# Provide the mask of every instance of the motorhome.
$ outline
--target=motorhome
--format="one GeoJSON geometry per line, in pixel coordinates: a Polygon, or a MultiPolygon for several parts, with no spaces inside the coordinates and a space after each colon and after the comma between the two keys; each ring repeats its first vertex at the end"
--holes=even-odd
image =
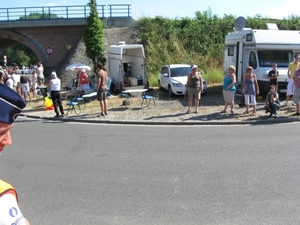
{"type": "Polygon", "coordinates": [[[293,61],[293,55],[300,52],[300,31],[290,30],[279,30],[276,24],[267,24],[268,29],[264,30],[247,28],[244,27],[245,23],[245,19],[237,18],[235,25],[235,32],[229,33],[225,38],[224,72],[227,73],[227,68],[231,65],[236,66],[236,74],[238,87],[241,87],[243,76],[246,72],[246,68],[250,65],[253,69],[253,72],[257,77],[261,94],[267,92],[269,83],[268,73],[272,68],[272,64],[276,62],[279,74],[278,81],[278,93],[285,93],[286,91],[288,80],[287,72],[289,63],[293,61]]]}
{"type": "Polygon", "coordinates": [[[143,85],[147,83],[146,67],[145,62],[145,55],[144,48],[142,44],[127,44],[124,42],[120,42],[116,45],[109,46],[108,59],[109,69],[112,80],[111,88],[112,92],[117,92],[122,90],[125,85],[129,85],[134,86],[139,85],[143,85]]]}

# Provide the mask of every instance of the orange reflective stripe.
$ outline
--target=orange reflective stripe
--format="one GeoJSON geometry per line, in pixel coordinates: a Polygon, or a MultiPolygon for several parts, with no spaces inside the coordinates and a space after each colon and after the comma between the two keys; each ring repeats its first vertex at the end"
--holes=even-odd
{"type": "Polygon", "coordinates": [[[15,190],[11,185],[7,183],[2,180],[0,180],[0,197],[4,194],[9,192],[10,193],[14,194],[15,198],[16,196],[17,202],[18,200],[17,194],[15,190]]]}

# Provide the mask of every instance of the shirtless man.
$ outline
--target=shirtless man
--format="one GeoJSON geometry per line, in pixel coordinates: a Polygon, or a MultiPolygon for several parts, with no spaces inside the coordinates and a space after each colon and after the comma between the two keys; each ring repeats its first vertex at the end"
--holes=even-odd
{"type": "Polygon", "coordinates": [[[107,73],[104,68],[103,64],[100,62],[98,62],[97,66],[98,70],[97,77],[97,98],[100,103],[101,113],[99,116],[109,115],[108,114],[107,93],[107,82],[108,78],[107,77],[107,73]]]}

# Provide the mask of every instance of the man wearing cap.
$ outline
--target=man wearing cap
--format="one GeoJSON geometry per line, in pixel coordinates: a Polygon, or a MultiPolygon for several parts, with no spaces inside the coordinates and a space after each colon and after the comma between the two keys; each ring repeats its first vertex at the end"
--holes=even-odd
{"type": "MultiPolygon", "coordinates": [[[[0,147],[0,154],[1,154],[5,146],[9,146],[12,142],[10,134],[10,130],[12,127],[14,122],[17,117],[21,112],[26,105],[26,103],[20,95],[10,88],[3,84],[0,84],[0,147]]],[[[18,205],[18,198],[16,190],[9,184],[4,181],[0,180],[0,225],[9,225],[13,224],[24,225],[29,225],[29,223],[25,217],[23,217],[18,205]]]]}
{"type": "Polygon", "coordinates": [[[51,78],[52,78],[49,84],[48,88],[50,88],[51,92],[50,91],[52,101],[54,106],[54,110],[56,114],[55,118],[57,118],[59,117],[59,111],[60,111],[60,112],[63,118],[65,116],[64,111],[62,104],[60,92],[61,86],[61,82],[57,75],[55,71],[54,70],[51,74],[51,78]],[[59,106],[59,110],[58,109],[59,106]]]}

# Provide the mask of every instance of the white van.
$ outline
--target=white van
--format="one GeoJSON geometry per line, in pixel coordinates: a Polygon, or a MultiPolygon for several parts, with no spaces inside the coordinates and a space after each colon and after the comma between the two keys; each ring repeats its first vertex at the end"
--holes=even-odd
{"type": "MultiPolygon", "coordinates": [[[[237,27],[235,22],[236,31],[228,34],[225,38],[224,72],[227,73],[228,66],[232,65],[236,67],[237,85],[241,85],[243,76],[246,72],[246,68],[249,66],[253,67],[253,73],[257,75],[260,91],[261,94],[267,92],[269,83],[268,73],[272,68],[272,64],[276,62],[279,73],[278,82],[278,93],[285,93],[286,91],[288,80],[287,72],[289,63],[293,61],[293,54],[300,52],[300,31],[290,30],[278,30],[277,25],[275,24],[267,24],[268,28],[267,30],[261,30],[257,29],[245,28],[243,23],[237,27]]],[[[240,19],[239,17],[236,22],[240,19]]]]}
{"type": "Polygon", "coordinates": [[[128,44],[128,45],[124,42],[120,42],[116,45],[109,46],[108,60],[110,75],[112,79],[111,90],[113,92],[117,92],[122,90],[127,81],[130,81],[130,85],[134,86],[139,85],[143,85],[147,84],[146,68],[145,61],[145,57],[144,48],[142,44],[128,44]]]}

